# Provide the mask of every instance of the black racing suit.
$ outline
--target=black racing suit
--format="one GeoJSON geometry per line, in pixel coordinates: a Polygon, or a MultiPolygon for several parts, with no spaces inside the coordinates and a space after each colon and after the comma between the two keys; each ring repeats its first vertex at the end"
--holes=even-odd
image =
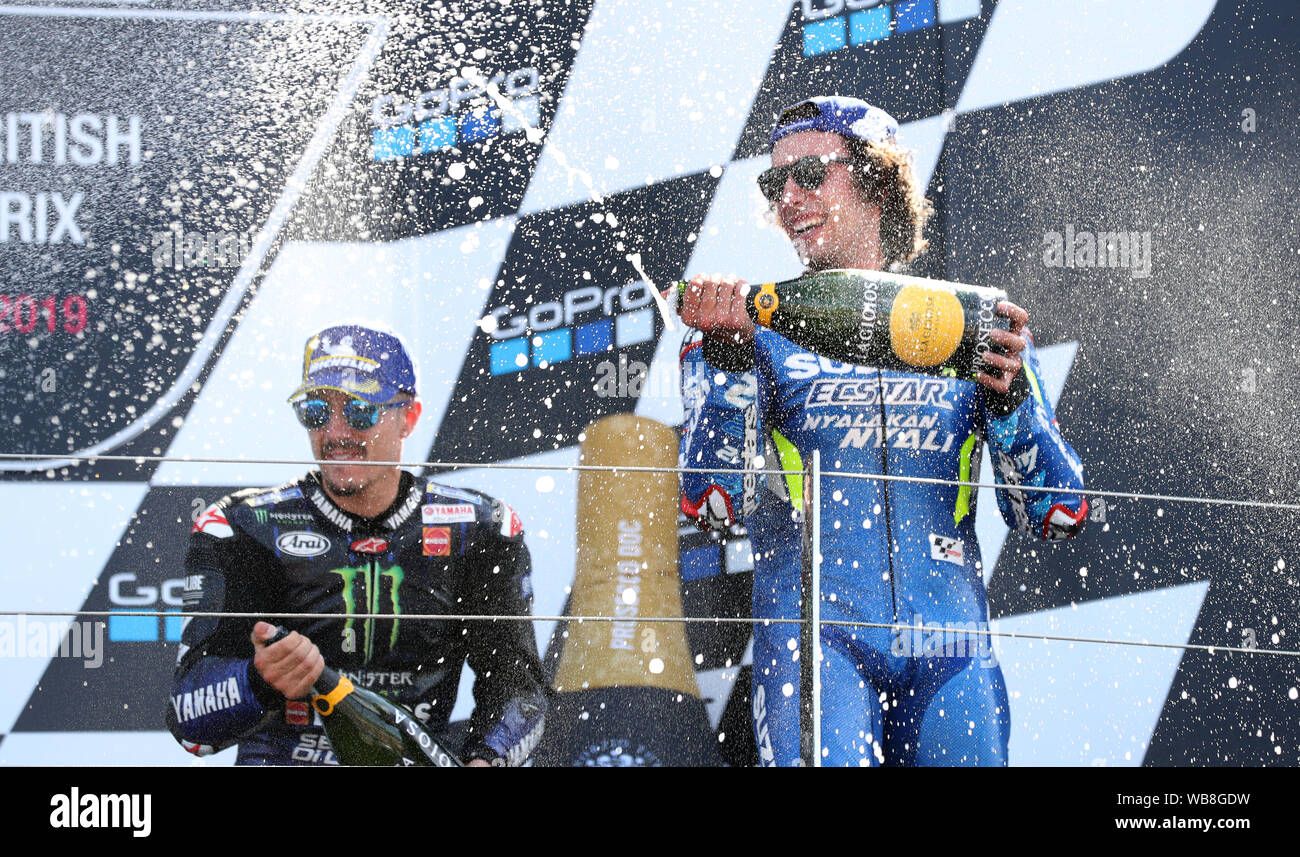
{"type": "MultiPolygon", "coordinates": [[[[412,614],[528,616],[531,612],[530,558],[517,514],[506,504],[477,492],[437,485],[403,472],[397,499],[383,515],[364,520],[339,509],[325,494],[317,472],[278,488],[240,490],[208,508],[194,525],[186,560],[185,611],[252,613],[306,635],[318,646],[326,662],[356,683],[407,707],[437,736],[448,725],[465,661],[473,668],[475,706],[462,756],[521,765],[542,735],[546,698],[532,622],[517,620],[417,620],[401,618],[412,614]],[[319,613],[316,618],[270,618],[275,613],[319,613]],[[362,618],[348,614],[386,614],[393,619],[362,618]]],[[[338,764],[319,721],[306,700],[287,701],[253,669],[250,635],[257,618],[186,618],[167,716],[168,727],[187,750],[201,756],[239,743],[237,764],[338,764]]]]}

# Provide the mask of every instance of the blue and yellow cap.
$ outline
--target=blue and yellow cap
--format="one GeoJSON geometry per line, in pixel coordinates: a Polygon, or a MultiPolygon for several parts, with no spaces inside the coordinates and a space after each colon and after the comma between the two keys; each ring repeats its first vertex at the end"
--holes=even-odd
{"type": "Polygon", "coordinates": [[[306,340],[301,384],[289,398],[292,403],[314,390],[333,389],[378,405],[388,403],[400,392],[416,395],[416,379],[414,366],[402,342],[394,334],[358,325],[340,325],[327,328],[306,340]]]}

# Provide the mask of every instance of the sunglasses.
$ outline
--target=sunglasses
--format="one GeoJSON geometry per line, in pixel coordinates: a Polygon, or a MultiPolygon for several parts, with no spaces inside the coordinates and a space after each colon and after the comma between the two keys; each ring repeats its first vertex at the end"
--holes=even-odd
{"type": "Polygon", "coordinates": [[[851,159],[838,156],[806,156],[789,165],[767,169],[760,174],[757,181],[763,195],[770,202],[777,202],[784,188],[787,178],[792,176],[799,187],[811,191],[818,189],[826,179],[828,164],[833,163],[851,163],[851,159]]]}
{"type": "MultiPolygon", "coordinates": [[[[351,398],[342,406],[342,413],[346,424],[354,430],[363,431],[374,428],[378,421],[381,410],[405,406],[410,401],[402,401],[378,405],[356,398],[351,398]]],[[[299,422],[308,430],[320,430],[328,424],[332,408],[327,401],[317,398],[310,398],[296,402],[293,406],[299,422]]]]}

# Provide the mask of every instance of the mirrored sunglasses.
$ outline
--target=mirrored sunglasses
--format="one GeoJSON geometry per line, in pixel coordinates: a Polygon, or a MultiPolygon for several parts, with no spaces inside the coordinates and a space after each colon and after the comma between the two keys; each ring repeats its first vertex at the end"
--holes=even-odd
{"type": "MultiPolygon", "coordinates": [[[[378,405],[353,397],[343,404],[342,412],[345,423],[352,429],[362,431],[374,428],[378,422],[381,411],[390,408],[401,407],[409,404],[409,400],[378,405]]],[[[328,401],[318,398],[307,398],[294,403],[293,407],[300,423],[309,430],[317,430],[323,428],[328,424],[332,409],[328,401]]]]}
{"type": "Polygon", "coordinates": [[[851,163],[851,159],[838,156],[806,156],[789,165],[767,169],[759,175],[757,180],[764,197],[770,202],[776,202],[783,190],[788,177],[793,177],[799,187],[811,191],[818,189],[825,180],[830,163],[851,163]]]}

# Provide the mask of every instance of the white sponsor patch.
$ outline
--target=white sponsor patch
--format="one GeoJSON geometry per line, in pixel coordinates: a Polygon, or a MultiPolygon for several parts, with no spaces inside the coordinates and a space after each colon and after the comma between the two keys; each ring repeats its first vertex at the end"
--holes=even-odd
{"type": "Polygon", "coordinates": [[[468,504],[427,504],[422,507],[422,523],[431,524],[465,522],[472,522],[476,520],[475,508],[468,504]]]}
{"type": "Polygon", "coordinates": [[[330,540],[321,534],[305,531],[292,531],[281,535],[276,542],[277,549],[283,553],[308,558],[322,555],[329,551],[331,544],[330,540]]]}
{"type": "Polygon", "coordinates": [[[963,540],[946,537],[931,533],[929,537],[931,559],[945,561],[958,565],[964,565],[964,544],[963,540]]]}
{"type": "Polygon", "coordinates": [[[504,537],[513,538],[519,535],[523,532],[523,528],[522,521],[512,507],[502,501],[497,501],[498,505],[498,510],[501,515],[501,525],[500,534],[504,537]]]}

